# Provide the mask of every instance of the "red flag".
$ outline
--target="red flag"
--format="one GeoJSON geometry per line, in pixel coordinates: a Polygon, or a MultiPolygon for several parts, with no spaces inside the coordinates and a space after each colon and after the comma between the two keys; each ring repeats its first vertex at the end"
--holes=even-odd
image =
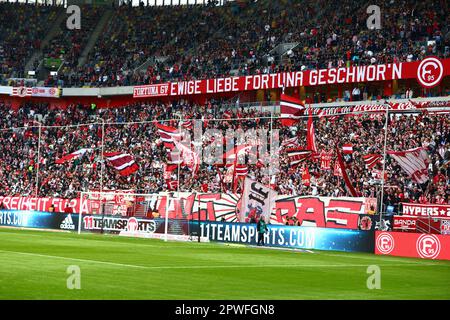
{"type": "Polygon", "coordinates": [[[56,164],[64,164],[64,163],[74,159],[76,159],[84,155],[87,151],[91,151],[93,149],[88,149],[84,148],[66,155],[55,161],[56,164]]]}
{"type": "Polygon", "coordinates": [[[312,151],[313,153],[317,153],[317,149],[315,135],[314,125],[312,115],[312,113],[309,113],[307,125],[307,149],[312,151]]]}
{"type": "Polygon", "coordinates": [[[282,93],[280,101],[280,112],[281,124],[285,126],[291,126],[298,122],[305,109],[304,104],[300,100],[290,96],[283,94],[282,93]]]}
{"type": "Polygon", "coordinates": [[[382,155],[378,154],[368,154],[363,156],[363,159],[366,165],[369,169],[371,169],[381,162],[382,155]]]}
{"type": "Polygon", "coordinates": [[[235,163],[236,162],[238,157],[243,154],[247,151],[253,147],[247,144],[243,144],[245,145],[240,145],[234,146],[234,148],[223,154],[222,163],[215,163],[214,165],[220,166],[224,166],[224,165],[228,166],[235,163]]]}
{"type": "Polygon", "coordinates": [[[181,137],[182,137],[181,133],[175,128],[157,123],[156,124],[157,129],[158,127],[158,132],[166,148],[168,148],[172,150],[175,146],[175,141],[181,141],[181,137]]]}
{"type": "Polygon", "coordinates": [[[310,158],[312,154],[312,150],[305,150],[301,148],[291,148],[286,151],[288,156],[289,160],[291,166],[294,167],[310,158]]]}
{"type": "Polygon", "coordinates": [[[134,158],[129,154],[124,153],[120,152],[112,152],[110,153],[105,153],[104,155],[110,163],[115,169],[119,171],[119,174],[123,176],[127,176],[135,172],[139,169],[139,167],[135,162],[134,158]]]}
{"type": "Polygon", "coordinates": [[[359,196],[358,192],[356,191],[351,183],[351,182],[346,171],[345,165],[343,161],[342,156],[339,150],[337,148],[336,152],[337,151],[338,162],[342,173],[343,178],[347,188],[352,196],[355,197],[359,196]]]}
{"type": "Polygon", "coordinates": [[[181,124],[182,127],[186,129],[192,129],[193,127],[193,121],[191,120],[185,120],[187,121],[183,121],[181,124]]]}
{"type": "Polygon", "coordinates": [[[352,154],[353,152],[353,145],[351,144],[344,144],[342,147],[344,154],[352,154]]]}
{"type": "Polygon", "coordinates": [[[292,148],[299,147],[299,143],[297,135],[296,137],[291,138],[283,141],[281,144],[280,149],[288,148],[292,148]]]}
{"type": "Polygon", "coordinates": [[[320,154],[320,166],[322,170],[331,170],[331,162],[333,154],[333,152],[332,151],[328,151],[322,150],[320,154]]]}

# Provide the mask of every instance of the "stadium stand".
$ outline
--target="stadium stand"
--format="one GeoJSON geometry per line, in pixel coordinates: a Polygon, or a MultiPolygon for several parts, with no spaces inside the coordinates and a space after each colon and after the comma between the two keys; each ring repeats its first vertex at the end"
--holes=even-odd
{"type": "MultiPolygon", "coordinates": [[[[363,65],[418,60],[431,55],[444,58],[450,56],[448,3],[444,0],[418,2],[410,0],[398,1],[381,1],[383,28],[375,31],[361,28],[366,22],[366,1],[321,1],[311,2],[287,1],[230,2],[222,6],[203,6],[199,5],[150,7],[142,6],[136,7],[122,6],[108,10],[114,10],[113,18],[107,24],[85,63],[79,67],[80,53],[86,45],[93,30],[107,10],[99,7],[83,6],[83,29],[68,31],[63,23],[58,34],[43,50],[49,56],[58,56],[64,58],[64,67],[55,77],[47,79],[45,85],[82,86],[108,86],[146,84],[172,80],[200,79],[232,75],[241,75],[333,67],[347,65],[363,65]]],[[[11,43],[17,39],[16,28],[10,26],[3,31],[10,44],[3,48],[2,82],[16,75],[23,75],[23,65],[40,42],[30,43],[31,39],[41,39],[49,29],[45,23],[32,31],[25,32],[27,23],[47,15],[53,19],[57,7],[29,6],[14,4],[1,4],[2,16],[16,22],[23,28],[20,42],[11,43]],[[10,56],[14,49],[21,50],[19,55],[10,56]]]]}
{"type": "MultiPolygon", "coordinates": [[[[136,173],[122,178],[111,166],[106,166],[103,178],[103,186],[107,189],[128,189],[144,193],[158,192],[167,189],[163,166],[167,161],[167,152],[159,137],[155,124],[158,120],[173,119],[180,115],[185,119],[202,119],[203,129],[212,128],[222,131],[224,135],[227,129],[269,128],[271,114],[253,109],[240,109],[219,111],[220,103],[197,105],[186,102],[149,104],[140,103],[122,108],[114,108],[95,110],[85,106],[73,105],[66,110],[51,109],[45,104],[26,104],[16,110],[4,105],[0,106],[0,115],[3,119],[0,140],[0,195],[34,195],[36,182],[38,127],[34,121],[39,120],[42,125],[39,166],[39,196],[76,197],[79,190],[99,189],[102,136],[101,122],[105,122],[104,140],[104,150],[126,152],[134,156],[140,168],[136,173]],[[82,148],[91,148],[82,157],[64,165],[55,164],[55,160],[82,148]],[[213,121],[229,117],[228,121],[213,121]]],[[[413,182],[392,159],[388,158],[386,168],[389,188],[385,195],[385,203],[396,206],[401,201],[409,200],[413,202],[424,201],[434,203],[442,198],[448,204],[450,168],[443,166],[450,159],[450,122],[447,114],[423,114],[398,114],[390,119],[387,136],[387,150],[403,150],[422,146],[426,148],[431,160],[429,171],[432,181],[426,188],[413,182]]],[[[348,174],[355,188],[365,196],[376,196],[376,178],[365,168],[364,155],[383,153],[384,115],[365,114],[323,118],[315,121],[315,133],[318,149],[329,152],[348,144],[352,145],[353,153],[343,155],[349,169],[348,174]]],[[[321,160],[310,158],[298,167],[291,166],[284,148],[281,154],[280,172],[276,176],[276,189],[281,194],[304,195],[341,196],[349,195],[342,180],[335,175],[336,153],[324,165],[321,160]],[[305,184],[302,174],[304,165],[308,167],[312,178],[309,185],[305,184]]],[[[202,163],[196,179],[187,167],[181,167],[180,180],[180,190],[195,190],[201,192],[232,192],[231,183],[220,183],[228,168],[202,163]]],[[[280,142],[297,137],[301,146],[306,140],[306,121],[302,121],[295,127],[283,127],[278,119],[273,121],[273,128],[280,128],[280,142]]],[[[248,166],[250,176],[267,183],[268,178],[261,173],[262,166],[253,164],[248,166]]],[[[174,120],[166,124],[176,127],[178,123],[174,120]]],[[[381,169],[381,162],[376,168],[381,169]]],[[[207,138],[203,144],[209,143],[207,138]]]]}

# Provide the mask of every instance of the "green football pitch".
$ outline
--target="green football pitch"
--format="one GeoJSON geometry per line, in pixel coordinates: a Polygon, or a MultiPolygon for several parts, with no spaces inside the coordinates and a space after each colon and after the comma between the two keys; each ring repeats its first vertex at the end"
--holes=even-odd
{"type": "Polygon", "coordinates": [[[304,252],[240,246],[231,246],[215,243],[187,243],[103,235],[51,232],[0,228],[0,299],[219,299],[445,299],[450,299],[450,261],[433,261],[355,253],[344,253],[325,251],[304,252]],[[368,289],[368,267],[374,265],[380,268],[380,289],[368,289]],[[67,283],[74,285],[74,275],[67,271],[79,269],[80,289],[68,289],[67,283]]]}

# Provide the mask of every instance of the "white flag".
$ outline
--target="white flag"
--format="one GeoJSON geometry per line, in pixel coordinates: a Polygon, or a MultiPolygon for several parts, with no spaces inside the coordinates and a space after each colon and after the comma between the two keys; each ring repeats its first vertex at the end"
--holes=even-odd
{"type": "Polygon", "coordinates": [[[258,182],[248,178],[246,178],[245,181],[243,194],[241,200],[241,205],[239,218],[241,222],[245,222],[247,217],[251,214],[255,214],[257,218],[261,215],[263,216],[266,222],[269,222],[272,209],[275,205],[275,201],[277,197],[278,193],[272,189],[263,185],[258,182]]]}

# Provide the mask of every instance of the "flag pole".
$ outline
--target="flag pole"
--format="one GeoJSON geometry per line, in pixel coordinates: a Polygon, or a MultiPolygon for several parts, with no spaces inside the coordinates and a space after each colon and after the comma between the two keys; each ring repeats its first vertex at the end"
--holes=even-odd
{"type": "MultiPolygon", "coordinates": [[[[179,194],[180,184],[180,159],[178,159],[177,170],[177,181],[178,179],[177,188],[177,195],[178,199],[180,198],[179,194]]],[[[180,112],[179,117],[178,131],[180,135],[180,139],[182,139],[181,136],[181,127],[182,119],[182,115],[180,112]]],[[[181,150],[179,150],[180,154],[180,158],[181,156],[181,150]]],[[[180,141],[182,144],[181,140],[180,141]]]]}
{"type": "Polygon", "coordinates": [[[166,200],[165,215],[165,234],[164,241],[167,242],[168,240],[168,224],[169,206],[170,196],[170,192],[167,192],[166,200]]]}
{"type": "MultiPolygon", "coordinates": [[[[269,143],[270,148],[269,159],[271,159],[271,156],[274,151],[272,147],[273,147],[274,142],[273,141],[273,107],[271,108],[270,127],[270,145],[269,143]]],[[[270,222],[271,211],[271,200],[272,202],[271,196],[271,192],[269,192],[269,209],[270,207],[266,221],[266,223],[270,222]]],[[[268,186],[270,190],[271,188],[271,171],[272,161],[270,161],[268,171],[268,176],[269,180],[268,181],[268,186]]],[[[283,88],[282,92],[284,93],[284,85],[283,88]]]]}
{"type": "MultiPolygon", "coordinates": [[[[103,183],[104,157],[104,143],[105,123],[103,118],[98,118],[101,120],[102,124],[102,131],[101,150],[101,167],[100,190],[100,195],[103,191],[103,183]]],[[[102,209],[103,211],[103,208],[102,209]]]]}
{"type": "Polygon", "coordinates": [[[35,120],[35,122],[39,124],[38,138],[37,157],[36,176],[35,196],[36,198],[38,197],[39,187],[39,179],[40,161],[40,152],[41,136],[42,124],[39,122],[35,120]]]}
{"type": "Polygon", "coordinates": [[[385,108],[386,106],[385,125],[384,140],[383,161],[382,173],[381,182],[381,198],[380,205],[379,218],[380,228],[382,227],[381,222],[382,224],[382,215],[384,207],[383,205],[384,195],[385,175],[386,164],[387,140],[388,125],[389,113],[389,106],[390,105],[385,102],[384,101],[385,108]]]}

